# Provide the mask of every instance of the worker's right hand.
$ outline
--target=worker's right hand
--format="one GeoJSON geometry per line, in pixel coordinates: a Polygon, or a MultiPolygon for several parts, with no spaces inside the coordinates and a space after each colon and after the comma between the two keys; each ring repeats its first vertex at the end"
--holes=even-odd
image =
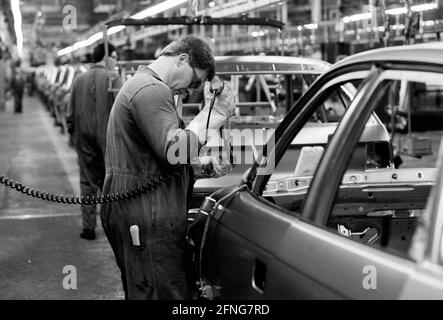
{"type": "MultiPolygon", "coordinates": [[[[235,113],[234,93],[229,82],[224,81],[224,90],[216,97],[213,109],[213,111],[210,116],[209,129],[213,129],[217,130],[224,125],[229,117],[235,113]]],[[[197,135],[200,143],[205,145],[206,141],[206,135],[207,131],[206,125],[208,120],[210,103],[214,94],[210,92],[210,82],[206,82],[204,88],[205,106],[188,125],[187,129],[191,131],[197,135]]]]}
{"type": "MultiPolygon", "coordinates": [[[[223,81],[224,87],[222,92],[216,97],[213,110],[223,115],[227,118],[235,113],[235,99],[234,101],[235,94],[231,86],[230,82],[226,81],[223,81]]],[[[210,90],[211,82],[207,81],[204,87],[205,107],[209,107],[212,99],[213,95],[210,90]]],[[[220,81],[220,79],[216,78],[212,81],[220,81]]]]}
{"type": "Polygon", "coordinates": [[[206,178],[217,178],[223,176],[227,174],[232,171],[232,166],[228,159],[224,157],[208,156],[199,156],[198,159],[198,163],[193,166],[195,170],[195,176],[197,179],[206,178]]]}

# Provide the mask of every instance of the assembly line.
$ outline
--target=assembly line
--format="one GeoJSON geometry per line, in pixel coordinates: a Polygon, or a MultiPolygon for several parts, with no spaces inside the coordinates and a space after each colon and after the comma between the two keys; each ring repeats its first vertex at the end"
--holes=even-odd
{"type": "Polygon", "coordinates": [[[6,22],[0,37],[0,299],[57,300],[182,300],[200,303],[196,310],[183,303],[168,305],[168,314],[208,317],[215,312],[211,300],[254,301],[252,305],[217,305],[222,313],[271,315],[276,309],[271,300],[439,300],[443,298],[443,180],[443,78],[443,1],[419,0],[378,1],[262,0],[159,0],[148,4],[137,1],[97,1],[88,5],[78,0],[64,7],[49,0],[45,5],[3,0],[0,12],[6,22]],[[55,30],[60,20],[64,31],[55,30]]]}

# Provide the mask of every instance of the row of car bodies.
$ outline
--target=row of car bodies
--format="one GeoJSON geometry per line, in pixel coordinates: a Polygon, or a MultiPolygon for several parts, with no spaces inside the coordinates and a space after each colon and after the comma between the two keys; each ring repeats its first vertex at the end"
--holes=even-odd
{"type": "Polygon", "coordinates": [[[54,119],[54,124],[60,127],[61,133],[65,133],[67,131],[66,118],[66,112],[69,101],[70,93],[75,77],[79,74],[88,71],[88,65],[76,64],[78,65],[46,66],[41,66],[36,69],[35,84],[36,88],[39,93],[41,99],[54,119]]]}

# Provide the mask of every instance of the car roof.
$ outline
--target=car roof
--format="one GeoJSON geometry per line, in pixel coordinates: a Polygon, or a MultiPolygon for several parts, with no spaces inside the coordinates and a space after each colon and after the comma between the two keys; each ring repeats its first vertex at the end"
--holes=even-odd
{"type": "Polygon", "coordinates": [[[428,43],[402,46],[396,46],[366,51],[347,57],[333,65],[333,69],[342,67],[353,64],[369,62],[385,61],[398,62],[404,62],[431,63],[443,65],[443,42],[432,42],[428,43]]]}
{"type": "Polygon", "coordinates": [[[291,74],[295,73],[314,74],[321,74],[330,69],[330,64],[324,61],[315,59],[297,57],[281,56],[270,56],[248,55],[246,56],[216,56],[215,58],[217,74],[268,74],[272,73],[281,74],[291,74]]]}
{"type": "MultiPolygon", "coordinates": [[[[243,74],[247,75],[256,74],[316,74],[314,75],[321,74],[330,69],[330,64],[324,61],[315,59],[307,58],[283,56],[271,56],[249,55],[243,56],[216,56],[214,57],[216,65],[216,73],[220,75],[226,75],[243,74]]],[[[133,61],[121,61],[117,63],[121,66],[123,66],[127,69],[131,68],[136,69],[138,66],[150,64],[154,60],[135,60],[133,61]]]]}

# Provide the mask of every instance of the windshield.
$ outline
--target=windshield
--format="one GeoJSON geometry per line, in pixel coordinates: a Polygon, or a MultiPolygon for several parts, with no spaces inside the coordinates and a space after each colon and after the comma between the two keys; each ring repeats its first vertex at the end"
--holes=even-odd
{"type": "MultiPolygon", "coordinates": [[[[277,74],[256,74],[250,75],[246,74],[226,75],[218,76],[223,80],[230,81],[235,93],[236,113],[231,119],[231,124],[239,123],[243,124],[248,123],[279,123],[287,113],[293,105],[301,96],[318,76],[311,74],[277,74]]],[[[198,113],[202,106],[203,94],[202,90],[191,90],[182,97],[183,101],[183,118],[188,121],[198,113]]]]}

